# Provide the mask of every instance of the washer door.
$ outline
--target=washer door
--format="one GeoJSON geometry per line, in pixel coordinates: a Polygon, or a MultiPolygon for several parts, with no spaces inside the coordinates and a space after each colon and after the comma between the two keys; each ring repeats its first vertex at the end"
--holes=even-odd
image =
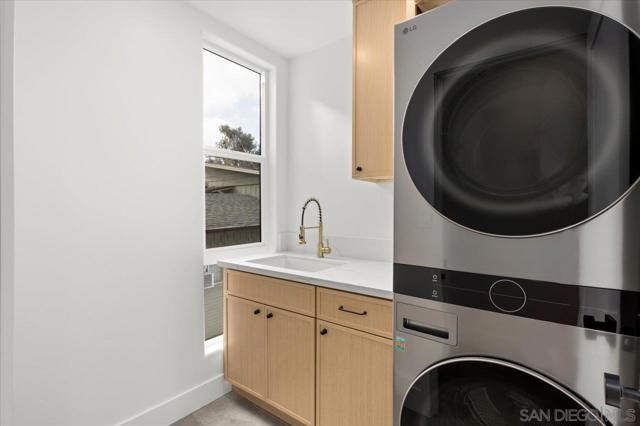
{"type": "Polygon", "coordinates": [[[473,29],[455,42],[434,61],[419,82],[408,105],[403,124],[402,142],[404,158],[411,178],[426,200],[446,218],[467,228],[484,233],[503,236],[527,236],[554,232],[583,222],[607,209],[622,197],[638,179],[640,171],[640,41],[637,35],[618,22],[594,12],[570,7],[537,7],[502,16],[473,29]]]}
{"type": "Polygon", "coordinates": [[[563,388],[543,376],[517,365],[502,361],[488,358],[455,358],[438,364],[424,371],[413,384],[405,396],[402,406],[400,426],[515,426],[519,425],[570,426],[602,426],[601,415],[563,388]]]}

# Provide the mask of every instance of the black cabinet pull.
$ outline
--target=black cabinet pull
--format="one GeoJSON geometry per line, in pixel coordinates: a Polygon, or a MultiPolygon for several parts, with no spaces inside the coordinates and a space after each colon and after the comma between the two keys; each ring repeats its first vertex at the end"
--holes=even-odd
{"type": "Polygon", "coordinates": [[[343,312],[361,316],[367,315],[367,311],[358,312],[354,311],[344,308],[344,306],[341,306],[337,309],[343,312]]]}
{"type": "Polygon", "coordinates": [[[256,315],[260,314],[261,310],[259,309],[255,309],[257,310],[254,310],[253,314],[256,315]]]}
{"type": "Polygon", "coordinates": [[[320,335],[326,335],[328,332],[329,331],[325,328],[324,328],[320,331],[320,335]]]}
{"type": "Polygon", "coordinates": [[[269,319],[273,317],[273,313],[268,313],[266,317],[269,319]]]}
{"type": "Polygon", "coordinates": [[[356,169],[357,172],[360,172],[364,169],[360,166],[357,166],[356,169]]]}

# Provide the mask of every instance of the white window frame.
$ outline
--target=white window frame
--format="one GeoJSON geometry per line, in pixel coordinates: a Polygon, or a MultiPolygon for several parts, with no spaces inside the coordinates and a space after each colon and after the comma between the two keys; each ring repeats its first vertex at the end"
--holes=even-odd
{"type": "MultiPolygon", "coordinates": [[[[204,43],[202,55],[207,51],[235,63],[259,74],[260,78],[260,154],[253,154],[208,146],[204,144],[204,134],[203,138],[203,149],[202,162],[206,156],[211,156],[260,163],[260,219],[261,241],[259,242],[211,248],[206,248],[206,223],[203,227],[203,237],[205,253],[212,254],[220,254],[230,251],[265,247],[270,241],[270,236],[267,212],[273,211],[270,207],[271,199],[270,168],[268,162],[271,150],[269,138],[269,79],[269,70],[264,67],[247,60],[235,54],[210,43],[204,43]]],[[[206,205],[203,192],[203,210],[206,218],[206,205]]]]}

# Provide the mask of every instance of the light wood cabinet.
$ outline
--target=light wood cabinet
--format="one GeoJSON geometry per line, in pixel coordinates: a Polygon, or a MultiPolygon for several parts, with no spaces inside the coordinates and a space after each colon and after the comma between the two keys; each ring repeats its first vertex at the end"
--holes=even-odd
{"type": "Polygon", "coordinates": [[[291,424],[313,426],[315,421],[315,318],[279,309],[227,294],[225,298],[225,377],[234,386],[248,395],[265,402],[277,410],[275,414],[280,415],[291,424]]]}
{"type": "Polygon", "coordinates": [[[275,406],[305,424],[313,425],[315,415],[315,379],[314,375],[315,363],[315,319],[291,312],[274,308],[267,308],[267,400],[275,406]]]}
{"type": "Polygon", "coordinates": [[[387,300],[323,288],[317,288],[317,318],[388,338],[392,338],[393,316],[393,303],[387,300]]]}
{"type": "Polygon", "coordinates": [[[315,316],[315,287],[313,286],[266,276],[259,275],[233,270],[226,270],[226,274],[225,291],[229,294],[251,300],[257,300],[267,305],[273,306],[310,316],[315,316]]]}
{"type": "Polygon", "coordinates": [[[225,376],[230,382],[259,397],[265,397],[267,380],[266,371],[266,332],[265,305],[232,296],[225,296],[225,303],[226,316],[225,321],[225,376]]]}
{"type": "Polygon", "coordinates": [[[416,5],[419,11],[424,12],[443,5],[447,3],[452,0],[416,0],[416,5]]]}
{"type": "Polygon", "coordinates": [[[354,0],[353,7],[353,100],[352,176],[357,179],[377,181],[393,179],[393,55],[394,25],[414,16],[416,8],[414,0],[354,0]]]}
{"type": "Polygon", "coordinates": [[[392,422],[392,342],[391,338],[392,308],[391,301],[225,269],[224,327],[225,349],[225,376],[239,393],[292,425],[355,426],[390,426],[392,422]]]}
{"type": "Polygon", "coordinates": [[[317,365],[316,369],[317,395],[317,426],[388,426],[392,424],[392,392],[393,388],[392,375],[392,341],[387,339],[323,321],[317,321],[317,365]]]}

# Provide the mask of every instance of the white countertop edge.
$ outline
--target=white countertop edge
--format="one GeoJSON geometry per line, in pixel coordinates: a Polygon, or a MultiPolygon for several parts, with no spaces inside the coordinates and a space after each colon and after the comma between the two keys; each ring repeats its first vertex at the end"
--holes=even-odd
{"type": "MultiPolygon", "coordinates": [[[[324,278],[320,276],[324,271],[317,273],[307,273],[303,271],[292,270],[249,263],[247,260],[284,254],[301,257],[307,257],[297,253],[279,252],[267,254],[263,256],[254,256],[246,259],[218,260],[217,265],[221,267],[267,276],[314,285],[327,288],[381,298],[389,300],[393,300],[393,293],[392,276],[388,276],[388,282],[382,283],[378,282],[376,286],[371,286],[350,282],[347,280],[340,280],[324,278]]],[[[338,258],[330,258],[341,261],[352,267],[362,264],[384,265],[387,266],[387,262],[338,258]]],[[[332,272],[339,272],[340,267],[335,267],[332,272]]],[[[389,268],[392,268],[389,262],[389,268]]]]}

